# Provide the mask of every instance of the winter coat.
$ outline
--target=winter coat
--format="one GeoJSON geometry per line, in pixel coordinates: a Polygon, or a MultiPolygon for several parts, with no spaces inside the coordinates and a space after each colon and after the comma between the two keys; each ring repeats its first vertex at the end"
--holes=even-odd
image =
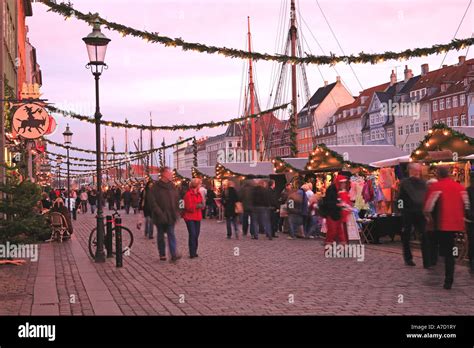
{"type": "Polygon", "coordinates": [[[335,184],[331,184],[327,189],[324,197],[319,205],[319,209],[321,216],[330,218],[335,221],[341,220],[342,216],[342,209],[339,205],[339,196],[335,184]]]}
{"type": "Polygon", "coordinates": [[[68,232],[71,234],[73,233],[73,228],[71,219],[70,214],[67,208],[63,205],[59,205],[59,207],[56,203],[51,209],[50,212],[57,212],[62,214],[65,218],[67,225],[68,232]]]}
{"type": "Polygon", "coordinates": [[[469,211],[469,200],[467,192],[462,185],[449,178],[443,178],[429,186],[424,208],[424,212],[432,213],[436,204],[438,204],[436,215],[437,217],[436,226],[439,231],[464,231],[465,227],[465,223],[464,219],[465,215],[465,211],[469,211]]]}
{"type": "Polygon", "coordinates": [[[184,197],[184,211],[182,216],[185,221],[202,221],[202,207],[200,208],[197,207],[198,204],[203,204],[202,194],[199,192],[196,193],[193,189],[189,189],[184,197]]]}
{"type": "Polygon", "coordinates": [[[135,190],[131,192],[131,204],[132,208],[138,208],[139,202],[139,194],[137,190],[135,190]]]}
{"type": "Polygon", "coordinates": [[[402,180],[400,184],[398,200],[403,204],[400,208],[402,212],[422,212],[427,190],[427,186],[424,180],[414,177],[410,177],[402,180]]]}
{"type": "Polygon", "coordinates": [[[252,182],[246,181],[242,187],[241,186],[239,197],[243,205],[243,209],[247,211],[252,209],[253,199],[255,187],[252,182]]]}
{"type": "Polygon", "coordinates": [[[158,225],[162,224],[167,225],[174,225],[179,218],[179,199],[178,192],[172,182],[167,182],[160,180],[153,184],[151,191],[147,198],[149,198],[148,203],[152,216],[154,224],[158,225]]]}
{"type": "Polygon", "coordinates": [[[152,216],[152,212],[150,208],[150,198],[151,192],[153,185],[149,187],[144,189],[142,193],[143,196],[142,201],[142,206],[143,212],[145,217],[150,217],[152,216]]]}
{"type": "Polygon", "coordinates": [[[257,207],[262,207],[269,208],[272,206],[270,190],[261,186],[256,186],[258,187],[255,187],[253,195],[252,206],[257,207]]]}
{"type": "Polygon", "coordinates": [[[123,191],[122,197],[125,205],[126,204],[130,204],[132,199],[132,195],[130,191],[126,191],[124,193],[123,191]]]}
{"type": "Polygon", "coordinates": [[[221,201],[224,207],[224,216],[227,217],[234,217],[238,214],[235,213],[235,206],[236,204],[239,200],[237,192],[234,187],[229,187],[228,189],[224,190],[221,201]]]}
{"type": "Polygon", "coordinates": [[[88,196],[88,201],[90,205],[97,205],[97,197],[96,195],[92,195],[92,194],[88,196]]]}

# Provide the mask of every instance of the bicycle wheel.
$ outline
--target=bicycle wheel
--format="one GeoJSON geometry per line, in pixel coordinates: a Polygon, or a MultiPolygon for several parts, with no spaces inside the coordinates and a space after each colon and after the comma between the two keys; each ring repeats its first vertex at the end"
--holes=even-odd
{"type": "MultiPolygon", "coordinates": [[[[132,232],[126,227],[122,226],[121,231],[122,229],[122,254],[130,253],[132,245],[133,245],[134,239],[132,232]]],[[[96,228],[94,228],[89,236],[89,240],[88,244],[89,248],[89,252],[92,258],[95,259],[95,254],[97,242],[97,237],[96,228]]],[[[116,242],[115,233],[117,227],[112,228],[112,254],[116,254],[116,242]]],[[[105,235],[104,237],[104,247],[105,245],[105,235]]],[[[104,229],[105,232],[105,226],[104,229]]]]}

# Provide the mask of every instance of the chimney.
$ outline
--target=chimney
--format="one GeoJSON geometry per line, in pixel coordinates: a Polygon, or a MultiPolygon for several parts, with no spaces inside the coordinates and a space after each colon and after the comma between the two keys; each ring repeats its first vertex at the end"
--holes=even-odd
{"type": "Polygon", "coordinates": [[[466,56],[459,56],[458,59],[458,65],[460,66],[464,64],[466,59],[466,56]]]}
{"type": "Polygon", "coordinates": [[[422,76],[426,75],[429,71],[429,66],[426,62],[425,64],[422,64],[421,67],[421,76],[422,76]]]}
{"type": "Polygon", "coordinates": [[[413,77],[413,74],[411,69],[410,68],[409,70],[407,65],[405,65],[404,76],[404,82],[406,82],[413,77]]]}
{"type": "Polygon", "coordinates": [[[325,88],[328,84],[328,81],[325,80],[324,83],[325,88]]]}
{"type": "Polygon", "coordinates": [[[341,82],[341,80],[340,76],[336,76],[336,82],[341,82]]]}
{"type": "Polygon", "coordinates": [[[443,64],[442,68],[447,68],[449,66],[447,64],[443,64]]]}
{"type": "Polygon", "coordinates": [[[390,86],[394,86],[392,85],[396,84],[397,81],[397,77],[393,69],[390,76],[390,86]]]}

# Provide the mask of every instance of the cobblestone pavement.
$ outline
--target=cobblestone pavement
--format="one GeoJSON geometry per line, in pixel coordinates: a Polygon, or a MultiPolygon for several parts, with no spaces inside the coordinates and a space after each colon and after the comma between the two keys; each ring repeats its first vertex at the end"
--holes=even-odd
{"type": "Polygon", "coordinates": [[[41,244],[39,261],[22,266],[1,266],[0,271],[0,315],[30,314],[75,315],[109,314],[114,315],[355,315],[472,315],[474,311],[474,278],[465,266],[457,266],[453,288],[449,291],[442,289],[444,266],[442,261],[432,270],[423,270],[419,252],[415,252],[416,267],[406,267],[402,260],[400,243],[388,246],[370,245],[365,248],[365,260],[325,258],[322,240],[287,240],[285,234],[271,241],[262,238],[256,241],[248,238],[226,240],[225,224],[205,219],[202,224],[198,259],[188,259],[187,232],[183,221],[179,222],[176,230],[179,249],[184,257],[175,264],[159,261],[156,240],[145,239],[143,230],[136,230],[139,215],[122,215],[123,223],[133,231],[135,240],[130,256],[124,256],[124,268],[116,268],[114,258],[102,264],[93,263],[87,251],[88,234],[96,222],[91,214],[77,216],[78,220],[74,222],[75,232],[73,239],[65,243],[41,244]]]}

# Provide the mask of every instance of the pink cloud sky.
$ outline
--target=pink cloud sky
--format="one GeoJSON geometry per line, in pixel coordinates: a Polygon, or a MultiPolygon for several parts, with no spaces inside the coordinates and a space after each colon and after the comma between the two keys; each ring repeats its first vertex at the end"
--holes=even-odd
{"type": "MultiPolygon", "coordinates": [[[[196,53],[149,43],[133,37],[122,38],[117,32],[103,30],[111,40],[106,59],[109,68],[101,77],[101,110],[106,120],[124,121],[125,117],[132,123],[148,123],[150,110],[153,114],[154,124],[194,123],[238,117],[242,84],[242,74],[246,61],[221,56],[196,53]]],[[[158,32],[163,35],[182,38],[187,41],[246,49],[247,16],[251,17],[253,47],[256,52],[281,53],[275,46],[276,37],[283,34],[277,31],[280,9],[283,2],[286,26],[289,19],[289,1],[265,0],[205,0],[201,1],[103,0],[81,0],[73,3],[82,12],[98,12],[107,19],[139,29],[158,32]]],[[[346,54],[368,52],[393,51],[450,42],[466,8],[468,0],[439,1],[423,0],[378,1],[372,0],[348,1],[321,0],[320,4],[346,54]]],[[[90,26],[73,18],[67,21],[57,14],[49,12],[44,4],[34,3],[33,16],[27,19],[30,40],[37,49],[37,57],[43,73],[43,97],[61,107],[92,115],[94,110],[93,76],[84,67],[87,62],[86,50],[81,38],[90,33],[90,26]]],[[[312,35],[317,39],[326,53],[342,54],[326,24],[315,0],[297,0],[297,7],[303,19],[300,26],[304,40],[305,51],[315,54],[322,54],[312,35]]],[[[352,65],[363,89],[388,81],[391,69],[397,68],[398,77],[403,78],[403,65],[408,64],[415,74],[419,74],[421,63],[429,63],[432,70],[440,67],[443,55],[411,60],[407,62],[390,61],[377,65],[352,65]]],[[[58,116],[58,129],[51,140],[62,141],[62,133],[68,121],[74,132],[74,146],[93,148],[94,126],[58,116]]],[[[268,105],[274,63],[259,61],[256,65],[259,98],[263,109],[268,105]]],[[[220,133],[223,129],[207,129],[197,132],[155,133],[155,143],[164,136],[168,143],[176,142],[177,136],[212,135],[220,133]]],[[[361,88],[350,68],[339,63],[336,68],[350,91],[356,96],[361,88]]],[[[307,66],[310,92],[313,93],[324,83],[316,66],[307,66]]],[[[474,25],[472,6],[456,38],[466,38],[472,34],[474,25]]],[[[118,151],[124,151],[124,130],[109,129],[108,134],[114,136],[118,151]]],[[[337,74],[332,67],[320,67],[325,80],[333,82],[337,74]]],[[[465,51],[448,53],[445,64],[454,64],[465,51]]],[[[138,138],[139,131],[129,131],[131,141],[138,138]]],[[[470,49],[468,58],[474,54],[470,49]]]]}

